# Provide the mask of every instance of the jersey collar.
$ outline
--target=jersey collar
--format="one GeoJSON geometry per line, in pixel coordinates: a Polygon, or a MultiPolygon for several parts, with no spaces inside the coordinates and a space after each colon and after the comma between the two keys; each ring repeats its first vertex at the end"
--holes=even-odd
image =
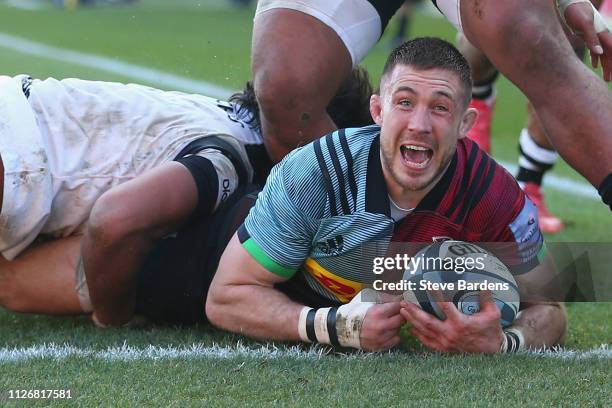
{"type": "MultiPolygon", "coordinates": [[[[372,213],[378,213],[390,217],[390,205],[387,188],[382,169],[382,165],[380,157],[380,134],[377,135],[372,142],[369,153],[368,158],[365,199],[365,211],[372,213]]],[[[439,205],[450,186],[457,167],[457,153],[456,151],[450,164],[442,177],[434,187],[421,201],[417,206],[414,211],[435,211],[439,205]]]]}

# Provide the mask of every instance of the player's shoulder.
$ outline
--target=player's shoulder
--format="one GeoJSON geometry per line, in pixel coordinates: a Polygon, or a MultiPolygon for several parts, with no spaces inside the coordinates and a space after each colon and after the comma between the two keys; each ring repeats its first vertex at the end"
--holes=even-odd
{"type": "Polygon", "coordinates": [[[305,182],[314,177],[321,179],[325,173],[322,168],[334,168],[343,172],[349,171],[354,160],[364,154],[368,154],[373,139],[378,136],[380,130],[378,126],[369,126],[361,128],[353,128],[337,130],[328,134],[290,152],[279,164],[284,174],[291,177],[293,181],[305,182]]]}
{"type": "Polygon", "coordinates": [[[489,228],[494,224],[507,225],[519,214],[525,204],[525,195],[513,176],[490,156],[478,147],[477,143],[465,138],[460,140],[457,147],[458,163],[457,171],[460,175],[455,191],[460,200],[455,200],[462,209],[461,213],[464,215],[460,221],[468,228],[478,230],[489,228]]]}
{"type": "Polygon", "coordinates": [[[288,196],[295,202],[314,201],[318,203],[324,199],[331,213],[349,213],[354,211],[354,206],[346,205],[349,201],[341,198],[351,196],[356,196],[356,190],[358,183],[358,176],[366,166],[368,154],[373,141],[379,134],[379,126],[368,126],[360,128],[341,129],[333,132],[291,152],[276,166],[271,177],[276,178],[276,183],[281,182],[288,196]]]}

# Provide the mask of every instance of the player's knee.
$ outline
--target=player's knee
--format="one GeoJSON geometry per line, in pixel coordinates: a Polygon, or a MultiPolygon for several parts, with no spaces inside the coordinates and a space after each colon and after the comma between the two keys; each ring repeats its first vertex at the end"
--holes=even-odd
{"type": "Polygon", "coordinates": [[[255,73],[254,83],[255,91],[260,108],[265,115],[270,119],[278,117],[279,119],[286,120],[291,119],[287,115],[300,109],[307,97],[304,80],[287,69],[281,69],[280,67],[268,66],[255,73]]]}
{"type": "Polygon", "coordinates": [[[342,81],[334,79],[324,78],[316,74],[316,70],[304,72],[303,68],[277,65],[278,66],[267,66],[254,74],[254,85],[257,98],[261,110],[268,118],[275,117],[282,121],[303,120],[302,113],[307,112],[314,114],[323,114],[328,103],[342,81]]]}

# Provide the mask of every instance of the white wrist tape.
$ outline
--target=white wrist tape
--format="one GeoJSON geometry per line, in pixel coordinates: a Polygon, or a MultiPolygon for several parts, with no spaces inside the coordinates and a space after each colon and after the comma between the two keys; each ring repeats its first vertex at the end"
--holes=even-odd
{"type": "Polygon", "coordinates": [[[366,313],[375,303],[362,301],[360,293],[349,303],[339,307],[329,308],[313,309],[309,307],[304,307],[300,313],[298,325],[298,330],[301,340],[308,342],[316,342],[324,344],[329,344],[338,347],[347,347],[360,348],[360,332],[366,313]]]}
{"type": "Polygon", "coordinates": [[[356,297],[352,299],[350,303],[343,305],[338,308],[336,319],[337,325],[337,332],[339,343],[344,347],[351,347],[359,349],[361,348],[360,339],[361,328],[367,312],[376,303],[362,300],[362,290],[356,297]]]}
{"type": "Polygon", "coordinates": [[[300,313],[298,325],[298,329],[299,335],[301,340],[305,342],[312,342],[308,336],[306,327],[307,317],[310,311],[315,311],[312,308],[304,306],[301,311],[300,313]]]}
{"type": "Polygon", "coordinates": [[[609,29],[606,22],[598,11],[589,0],[557,0],[557,5],[559,9],[561,17],[566,24],[565,16],[565,12],[567,8],[571,5],[577,3],[588,3],[592,8],[594,16],[594,23],[593,21],[595,32],[598,33],[610,30],[609,29]]]}

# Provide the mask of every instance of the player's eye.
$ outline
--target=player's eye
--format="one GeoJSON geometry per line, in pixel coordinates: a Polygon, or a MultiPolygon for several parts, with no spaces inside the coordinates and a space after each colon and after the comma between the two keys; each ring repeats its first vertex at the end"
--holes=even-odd
{"type": "Polygon", "coordinates": [[[442,112],[448,112],[449,110],[449,108],[447,106],[443,105],[435,105],[434,109],[437,111],[442,112]]]}
{"type": "Polygon", "coordinates": [[[408,107],[412,106],[412,102],[411,101],[406,99],[403,99],[399,101],[398,104],[405,107],[408,107]]]}

